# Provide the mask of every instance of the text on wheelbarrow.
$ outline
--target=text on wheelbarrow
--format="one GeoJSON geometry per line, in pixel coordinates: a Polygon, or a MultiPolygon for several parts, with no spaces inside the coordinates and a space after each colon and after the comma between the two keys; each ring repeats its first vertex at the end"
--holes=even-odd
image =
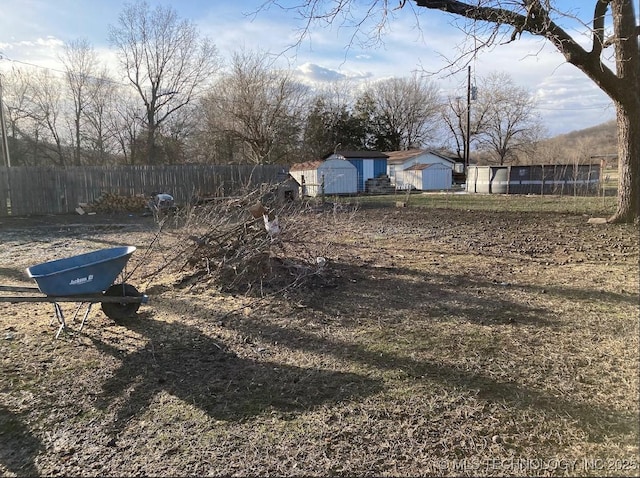
{"type": "Polygon", "coordinates": [[[76,285],[85,284],[93,281],[94,276],[91,274],[86,277],[82,277],[74,279],[72,279],[69,283],[69,285],[76,285]]]}

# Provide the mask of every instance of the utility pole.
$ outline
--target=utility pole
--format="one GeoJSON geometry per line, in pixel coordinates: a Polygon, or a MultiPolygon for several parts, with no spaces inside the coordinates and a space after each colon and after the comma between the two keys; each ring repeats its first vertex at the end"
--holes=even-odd
{"type": "Polygon", "coordinates": [[[4,106],[2,84],[2,76],[0,73],[0,128],[2,136],[2,149],[8,171],[5,176],[6,182],[6,192],[5,190],[6,197],[0,197],[0,205],[6,214],[12,214],[11,199],[10,173],[9,168],[11,167],[6,128],[4,113],[4,106]]]}
{"type": "Polygon", "coordinates": [[[6,166],[9,168],[11,167],[10,157],[8,143],[5,120],[4,111],[3,91],[2,84],[2,75],[0,75],[0,123],[2,138],[2,144],[3,158],[4,156],[6,166]]]}
{"type": "Polygon", "coordinates": [[[466,124],[466,128],[465,149],[464,153],[465,165],[465,173],[469,165],[470,147],[470,115],[471,93],[471,67],[469,64],[468,68],[467,95],[467,107],[466,114],[467,112],[466,124]]]}

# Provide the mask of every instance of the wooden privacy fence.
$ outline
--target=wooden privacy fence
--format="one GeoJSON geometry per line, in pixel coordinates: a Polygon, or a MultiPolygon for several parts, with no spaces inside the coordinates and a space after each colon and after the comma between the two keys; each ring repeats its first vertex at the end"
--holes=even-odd
{"type": "Polygon", "coordinates": [[[172,194],[178,204],[187,204],[196,196],[220,197],[237,194],[245,187],[254,187],[263,183],[276,183],[283,179],[287,169],[277,165],[199,165],[192,165],[77,167],[62,168],[50,167],[0,167],[0,216],[21,215],[63,214],[73,212],[80,203],[90,203],[97,199],[105,192],[126,196],[141,195],[150,196],[154,191],[172,194]]]}

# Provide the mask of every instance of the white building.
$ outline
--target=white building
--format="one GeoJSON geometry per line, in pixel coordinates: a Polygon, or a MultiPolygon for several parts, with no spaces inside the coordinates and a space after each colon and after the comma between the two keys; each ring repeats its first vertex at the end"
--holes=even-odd
{"type": "Polygon", "coordinates": [[[415,189],[423,191],[442,190],[452,189],[452,170],[450,167],[437,163],[431,164],[416,164],[407,168],[403,171],[396,172],[396,184],[402,184],[401,189],[415,189]]]}
{"type": "Polygon", "coordinates": [[[348,161],[341,159],[329,159],[324,161],[320,160],[293,164],[289,170],[290,175],[300,184],[302,189],[301,195],[315,197],[322,194],[323,190],[325,195],[356,194],[358,189],[358,176],[356,167],[348,161]]]}
{"type": "Polygon", "coordinates": [[[464,173],[464,164],[432,151],[413,149],[412,150],[388,152],[384,154],[388,155],[387,166],[387,173],[392,183],[398,189],[405,189],[414,188],[420,190],[432,190],[451,189],[453,180],[453,173],[464,173]]]}

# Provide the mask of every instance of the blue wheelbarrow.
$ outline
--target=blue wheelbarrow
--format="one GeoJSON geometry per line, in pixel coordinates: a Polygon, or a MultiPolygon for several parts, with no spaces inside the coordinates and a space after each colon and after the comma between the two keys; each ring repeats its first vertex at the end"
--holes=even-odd
{"type": "Polygon", "coordinates": [[[74,321],[84,303],[88,305],[79,330],[82,330],[93,304],[100,303],[104,314],[116,322],[135,315],[141,304],[148,302],[148,296],[142,294],[133,286],[124,282],[114,283],[135,250],[135,246],[121,246],[96,251],[42,263],[26,269],[27,275],[35,280],[37,287],[0,286],[0,291],[23,294],[37,293],[41,295],[0,296],[0,302],[46,302],[53,303],[59,326],[56,337],[67,327],[59,302],[74,302],[80,304],[73,317],[74,321]]]}

